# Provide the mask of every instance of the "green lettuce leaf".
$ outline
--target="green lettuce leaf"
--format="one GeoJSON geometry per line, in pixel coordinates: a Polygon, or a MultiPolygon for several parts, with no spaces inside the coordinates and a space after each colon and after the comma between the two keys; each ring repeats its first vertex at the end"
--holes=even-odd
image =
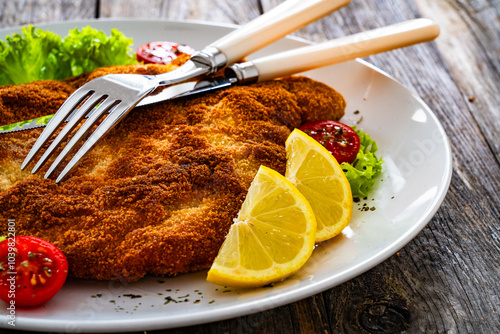
{"type": "Polygon", "coordinates": [[[22,27],[22,34],[17,33],[6,37],[6,41],[0,41],[0,85],[13,84],[18,84],[45,79],[60,80],[105,66],[114,65],[123,65],[136,63],[132,47],[133,40],[126,37],[116,29],[112,30],[109,37],[103,32],[90,27],[86,27],[80,30],[76,28],[70,31],[68,36],[63,39],[54,33],[31,26],[22,27]]]}
{"type": "Polygon", "coordinates": [[[104,32],[89,27],[85,27],[80,30],[76,28],[70,31],[68,36],[63,41],[61,50],[62,52],[61,57],[65,63],[69,63],[69,73],[68,77],[78,75],[102,67],[112,65],[124,65],[137,63],[130,47],[134,41],[130,38],[125,37],[122,33],[115,29],[111,29],[111,36],[108,38],[104,32]]]}
{"type": "Polygon", "coordinates": [[[11,84],[18,84],[46,78],[56,75],[54,71],[59,72],[59,70],[53,67],[49,71],[50,63],[54,61],[54,54],[57,54],[61,45],[61,38],[57,35],[37,29],[34,26],[22,27],[23,35],[16,33],[11,36],[6,36],[6,42],[0,40],[0,85],[11,84]]]}
{"type": "Polygon", "coordinates": [[[373,186],[379,174],[381,173],[383,160],[378,158],[377,159],[376,153],[378,149],[376,142],[371,139],[369,135],[364,132],[354,128],[360,139],[360,149],[353,164],[342,163],[341,166],[351,186],[352,194],[354,198],[366,198],[373,186]]]}

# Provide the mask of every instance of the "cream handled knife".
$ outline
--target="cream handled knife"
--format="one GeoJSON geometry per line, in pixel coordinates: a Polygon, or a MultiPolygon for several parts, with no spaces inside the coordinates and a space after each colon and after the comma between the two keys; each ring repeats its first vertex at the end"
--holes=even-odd
{"type": "Polygon", "coordinates": [[[339,38],[322,43],[291,50],[261,58],[253,61],[241,64],[236,64],[231,67],[239,78],[239,82],[264,81],[272,79],[343,62],[423,42],[431,41],[439,35],[439,26],[429,19],[416,19],[364,32],[339,38]]]}
{"type": "MultiPolygon", "coordinates": [[[[287,51],[243,63],[234,64],[227,69],[224,77],[209,78],[195,82],[191,82],[167,88],[159,94],[149,96],[142,100],[138,106],[201,93],[228,87],[234,85],[265,81],[351,60],[362,57],[411,45],[422,42],[431,41],[439,35],[439,26],[429,19],[416,19],[344,37],[321,43],[287,51]]],[[[45,126],[52,115],[1,127],[0,134],[30,129],[45,126]]]]}

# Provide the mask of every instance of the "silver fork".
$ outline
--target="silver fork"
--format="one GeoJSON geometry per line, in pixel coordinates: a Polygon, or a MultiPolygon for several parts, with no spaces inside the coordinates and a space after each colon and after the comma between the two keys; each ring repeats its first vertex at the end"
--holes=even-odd
{"type": "Polygon", "coordinates": [[[36,173],[65,139],[87,115],[87,119],[57,157],[45,175],[47,179],[81,140],[105,114],[109,113],[58,176],[55,182],[60,182],[97,143],[102,137],[112,129],[144,98],[150,94],[159,86],[172,85],[213,73],[227,65],[233,63],[294,31],[347,4],[351,0],[288,0],[273,9],[211,44],[196,54],[184,65],[172,72],[156,76],[147,76],[132,74],[120,74],[108,75],[95,79],[84,85],[76,91],[65,101],[37,140],[22,164],[21,169],[25,169],[61,125],[69,118],[69,123],[65,126],[33,168],[32,173],[36,173]]]}

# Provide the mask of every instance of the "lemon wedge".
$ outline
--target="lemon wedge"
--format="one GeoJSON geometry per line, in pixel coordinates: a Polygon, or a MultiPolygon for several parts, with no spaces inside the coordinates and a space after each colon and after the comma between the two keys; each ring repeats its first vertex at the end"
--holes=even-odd
{"type": "Polygon", "coordinates": [[[317,221],[316,242],[324,241],[337,235],[348,225],[352,217],[353,203],[350,185],[344,173],[335,158],[317,141],[296,128],[287,139],[285,144],[287,157],[286,178],[291,181],[310,203],[317,221]]]}
{"type": "Polygon", "coordinates": [[[274,170],[261,166],[250,186],[244,202],[213,264],[208,273],[207,281],[217,284],[235,287],[258,287],[285,279],[300,268],[311,255],[315,244],[316,220],[310,205],[301,193],[284,177],[274,170]]]}

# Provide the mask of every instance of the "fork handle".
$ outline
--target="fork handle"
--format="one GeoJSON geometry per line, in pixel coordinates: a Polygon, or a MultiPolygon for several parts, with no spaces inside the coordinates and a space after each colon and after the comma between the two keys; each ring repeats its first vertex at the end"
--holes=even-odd
{"type": "Polygon", "coordinates": [[[334,64],[394,49],[432,40],[439,35],[439,26],[429,19],[421,19],[412,20],[352,35],[339,38],[323,43],[304,47],[257,59],[252,62],[258,73],[258,77],[253,80],[247,77],[242,79],[249,81],[264,81],[334,64]]]}
{"type": "Polygon", "coordinates": [[[314,21],[349,3],[351,0],[287,0],[278,6],[209,45],[209,47],[214,47],[224,54],[226,58],[226,64],[231,64],[260,49],[276,41],[290,33],[301,28],[314,21]]]}

